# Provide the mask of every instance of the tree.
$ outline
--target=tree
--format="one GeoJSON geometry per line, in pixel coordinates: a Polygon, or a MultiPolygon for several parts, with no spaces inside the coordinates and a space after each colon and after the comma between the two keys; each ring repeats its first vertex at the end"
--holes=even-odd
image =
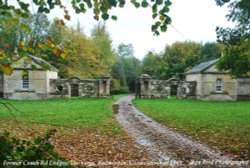
{"type": "Polygon", "coordinates": [[[228,20],[236,23],[236,26],[233,28],[225,28],[217,27],[217,34],[219,42],[224,45],[224,56],[219,60],[218,67],[221,70],[228,70],[232,76],[237,77],[242,77],[250,75],[250,41],[250,4],[249,0],[216,0],[217,4],[221,6],[229,3],[228,7],[230,8],[230,12],[227,16],[228,20]]]}
{"type": "Polygon", "coordinates": [[[142,62],[142,72],[151,75],[155,79],[163,79],[165,80],[173,77],[182,80],[185,78],[185,72],[192,68],[196,65],[202,62],[207,61],[214,59],[219,58],[221,54],[220,50],[220,46],[216,43],[209,42],[204,44],[200,43],[192,42],[177,42],[171,45],[167,45],[163,53],[158,54],[150,52],[144,58],[142,62]]]}
{"type": "MultiPolygon", "coordinates": [[[[64,34],[67,30],[68,29],[67,27],[60,24],[60,20],[57,18],[55,18],[51,24],[50,22],[50,26],[47,33],[46,38],[47,39],[53,40],[53,43],[54,45],[64,49],[66,52],[67,50],[67,46],[65,47],[64,45],[68,39],[64,38],[64,34]]],[[[62,77],[65,73],[65,65],[67,65],[68,61],[67,56],[65,53],[62,57],[54,56],[56,55],[52,54],[46,50],[44,51],[38,50],[42,53],[38,56],[42,57],[46,60],[51,64],[60,70],[59,73],[62,77]]]]}
{"type": "MultiPolygon", "coordinates": [[[[117,72],[121,72],[124,71],[125,79],[126,79],[126,83],[128,87],[130,92],[134,92],[135,90],[135,81],[139,76],[141,73],[141,61],[134,57],[133,48],[132,44],[120,44],[117,49],[118,63],[122,68],[123,66],[123,71],[122,69],[119,71],[117,72]]],[[[116,70],[114,68],[113,66],[113,70],[116,70]]],[[[116,66],[118,65],[116,64],[115,64],[116,66]]],[[[113,71],[114,74],[115,71],[113,71]]],[[[117,71],[117,68],[116,69],[117,71]]],[[[116,77],[116,74],[115,75],[116,77]]]]}
{"type": "Polygon", "coordinates": [[[111,73],[113,80],[113,89],[115,94],[128,93],[128,89],[126,79],[123,63],[123,62],[122,58],[117,56],[116,60],[117,61],[113,64],[111,73]]]}
{"type": "Polygon", "coordinates": [[[168,79],[173,77],[182,80],[185,76],[185,72],[189,69],[190,69],[195,65],[201,62],[201,52],[202,44],[194,42],[176,42],[170,46],[166,46],[162,59],[164,64],[163,66],[164,70],[161,76],[161,78],[163,78],[168,79]]]}
{"type": "Polygon", "coordinates": [[[102,62],[100,50],[92,40],[88,39],[82,30],[79,24],[78,26],[75,30],[75,28],[68,28],[63,31],[64,36],[65,40],[63,40],[61,45],[63,46],[67,46],[67,56],[65,57],[66,63],[62,69],[64,77],[71,77],[75,76],[81,78],[94,78],[98,77],[102,74],[107,74],[110,72],[102,62]]]}
{"type": "Polygon", "coordinates": [[[93,29],[91,34],[92,40],[99,48],[100,54],[100,61],[105,67],[108,73],[109,72],[111,71],[111,67],[114,63],[115,60],[115,56],[112,49],[112,41],[108,32],[107,32],[105,24],[98,23],[93,29]]]}
{"type": "MultiPolygon", "coordinates": [[[[2,41],[0,48],[0,70],[4,72],[5,74],[10,75],[13,69],[12,64],[21,57],[26,56],[30,54],[40,56],[45,51],[51,55],[58,56],[62,57],[65,53],[64,53],[62,48],[54,44],[52,40],[48,39],[47,33],[50,23],[46,15],[42,14],[36,14],[34,15],[30,15],[26,18],[19,17],[21,16],[15,14],[17,22],[13,22],[12,18],[6,17],[1,16],[0,23],[0,41],[2,41]]],[[[47,66],[43,68],[48,68],[47,66]]]]}
{"type": "Polygon", "coordinates": [[[202,59],[201,61],[203,62],[208,61],[213,59],[217,59],[217,58],[221,57],[222,53],[221,52],[221,47],[218,43],[212,42],[208,42],[204,44],[203,43],[201,50],[201,55],[202,59]]]}
{"type": "MultiPolygon", "coordinates": [[[[1,15],[7,16],[13,18],[12,14],[15,13],[22,17],[28,17],[31,12],[29,7],[32,5],[34,11],[34,5],[38,10],[33,12],[40,13],[44,13],[48,14],[52,9],[53,11],[56,7],[60,7],[64,12],[64,19],[70,20],[70,17],[67,6],[63,4],[62,0],[56,0],[54,1],[50,0],[44,1],[46,0],[32,0],[29,4],[24,0],[18,0],[16,6],[9,4],[8,1],[1,1],[0,2],[1,15]]],[[[94,15],[94,20],[99,20],[101,16],[102,20],[107,20],[110,18],[114,20],[118,20],[116,16],[110,14],[110,11],[114,8],[119,8],[117,7],[123,8],[126,2],[125,0],[110,0],[106,1],[92,0],[87,0],[83,1],[77,0],[71,0],[71,6],[77,14],[81,13],[84,14],[88,10],[92,10],[94,15]]],[[[152,26],[152,31],[157,34],[159,34],[159,31],[165,32],[167,28],[167,25],[171,23],[171,18],[167,15],[169,11],[169,7],[172,4],[170,0],[151,0],[153,1],[146,0],[142,0],[140,3],[136,0],[129,1],[137,8],[141,7],[144,8],[150,7],[152,10],[152,18],[157,20],[152,26]]]]}
{"type": "MultiPolygon", "coordinates": [[[[62,0],[46,0],[31,0],[29,3],[25,0],[18,0],[15,6],[7,0],[0,0],[0,16],[8,19],[8,22],[2,25],[0,29],[8,29],[9,26],[18,25],[22,19],[26,19],[29,18],[32,12],[36,13],[45,14],[49,13],[57,7],[61,8],[64,12],[64,19],[66,20],[70,20],[70,17],[67,6],[62,3],[62,0]],[[31,11],[30,6],[33,6],[31,11]]],[[[71,5],[77,14],[82,13],[84,14],[87,10],[92,10],[94,15],[94,20],[99,20],[100,16],[104,21],[110,19],[117,20],[116,16],[110,14],[111,9],[120,7],[121,9],[125,4],[125,0],[109,0],[105,1],[93,0],[71,0],[71,5]]],[[[168,15],[169,9],[171,2],[170,0],[155,0],[151,1],[147,0],[142,0],[140,3],[136,0],[131,0],[131,3],[137,8],[141,7],[146,8],[152,8],[152,18],[156,20],[156,22],[152,24],[151,28],[155,35],[159,35],[161,32],[165,32],[167,29],[167,25],[171,24],[171,19],[168,15]]],[[[14,52],[8,52],[5,50],[0,50],[0,69],[6,74],[12,71],[12,64],[17,58],[13,59],[14,52]]],[[[17,51],[19,57],[28,55],[27,48],[30,48],[31,51],[33,46],[20,40],[19,43],[11,47],[18,48],[17,51]],[[17,47],[22,46],[21,48],[17,47]]],[[[49,45],[47,41],[41,41],[39,44],[56,51],[59,56],[64,55],[63,50],[58,46],[52,45],[53,41],[49,39],[49,45]]],[[[22,31],[28,31],[30,28],[30,24],[22,25],[22,31]]],[[[11,46],[8,41],[4,41],[4,46],[11,46]]],[[[64,25],[64,21],[62,18],[59,22],[64,25]]]]}
{"type": "Polygon", "coordinates": [[[149,75],[154,79],[160,79],[161,73],[162,68],[163,70],[162,63],[162,59],[160,55],[159,54],[155,54],[155,53],[150,52],[143,58],[142,63],[142,72],[149,75]]]}
{"type": "Polygon", "coordinates": [[[118,48],[117,48],[119,57],[125,58],[129,58],[134,57],[134,52],[133,45],[131,44],[125,44],[121,43],[123,44],[119,44],[118,48]]]}

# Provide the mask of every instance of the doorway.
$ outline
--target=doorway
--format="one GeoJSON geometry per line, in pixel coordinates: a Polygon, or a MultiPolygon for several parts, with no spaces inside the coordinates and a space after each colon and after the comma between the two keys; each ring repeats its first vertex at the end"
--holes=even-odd
{"type": "Polygon", "coordinates": [[[173,96],[177,96],[177,91],[178,85],[176,84],[171,84],[171,86],[170,93],[171,91],[170,95],[173,96]]]}
{"type": "Polygon", "coordinates": [[[79,85],[77,84],[71,84],[71,97],[78,97],[79,95],[79,85]]]}

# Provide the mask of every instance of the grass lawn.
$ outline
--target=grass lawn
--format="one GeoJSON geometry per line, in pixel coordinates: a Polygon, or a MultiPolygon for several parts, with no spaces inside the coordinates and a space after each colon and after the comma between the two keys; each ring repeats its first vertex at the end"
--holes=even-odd
{"type": "Polygon", "coordinates": [[[6,100],[0,99],[0,102],[9,103],[22,112],[12,109],[12,113],[16,116],[19,125],[14,121],[13,117],[9,111],[4,106],[0,104],[0,134],[5,130],[11,133],[12,135],[21,139],[31,139],[39,136],[43,136],[48,129],[57,129],[56,135],[52,136],[51,141],[55,146],[54,150],[67,160],[80,161],[84,163],[89,162],[110,161],[144,161],[148,157],[143,148],[138,148],[134,146],[138,146],[134,140],[122,130],[116,121],[112,109],[112,105],[118,98],[124,95],[118,95],[116,96],[104,99],[82,99],[78,98],[68,99],[57,99],[33,101],[26,101],[6,100]]]}
{"type": "Polygon", "coordinates": [[[214,147],[218,147],[226,153],[230,153],[236,155],[238,159],[249,159],[250,155],[250,148],[249,144],[250,140],[250,101],[234,102],[212,102],[196,100],[177,100],[175,97],[170,99],[137,99],[133,101],[136,107],[157,121],[168,126],[186,134],[193,137],[193,138],[205,141],[214,147]]]}
{"type": "MultiPolygon", "coordinates": [[[[31,123],[47,124],[56,126],[73,127],[77,127],[85,129],[95,129],[107,131],[113,133],[119,133],[121,130],[117,123],[115,121],[114,116],[112,112],[112,104],[122,95],[118,95],[113,97],[104,99],[82,99],[78,98],[66,99],[58,99],[44,100],[32,101],[24,100],[26,101],[10,100],[0,100],[2,102],[8,102],[22,112],[19,112],[13,109],[12,112],[16,117],[18,121],[23,121],[31,123]]],[[[13,119],[13,115],[9,112],[7,108],[0,104],[0,121],[8,119],[13,119]]]]}

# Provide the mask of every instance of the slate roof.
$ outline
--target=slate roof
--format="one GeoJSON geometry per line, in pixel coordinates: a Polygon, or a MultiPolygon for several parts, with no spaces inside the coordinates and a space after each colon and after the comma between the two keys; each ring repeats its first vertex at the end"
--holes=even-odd
{"type": "Polygon", "coordinates": [[[186,73],[186,74],[201,73],[203,72],[210,67],[215,64],[218,60],[219,59],[214,59],[216,60],[212,60],[210,61],[204,62],[196,66],[187,72],[186,73]]]}
{"type": "Polygon", "coordinates": [[[58,72],[59,70],[50,64],[46,61],[41,58],[36,57],[32,55],[30,55],[30,56],[34,62],[41,66],[42,67],[45,65],[47,67],[52,71],[58,72]]]}

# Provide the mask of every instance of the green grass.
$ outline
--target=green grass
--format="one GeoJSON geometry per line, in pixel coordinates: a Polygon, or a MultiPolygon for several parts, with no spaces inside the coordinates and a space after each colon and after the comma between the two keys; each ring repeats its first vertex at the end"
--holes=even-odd
{"type": "Polygon", "coordinates": [[[212,145],[220,148],[227,152],[237,154],[244,158],[249,157],[249,153],[250,149],[249,145],[250,139],[250,101],[234,102],[212,102],[196,100],[178,100],[174,98],[169,99],[156,99],[152,100],[146,99],[137,99],[133,102],[140,110],[144,112],[149,116],[153,118],[157,121],[175,129],[179,131],[179,132],[183,132],[197,139],[205,140],[212,145]]]}
{"type": "MultiPolygon", "coordinates": [[[[29,101],[25,100],[21,101],[13,100],[0,100],[2,102],[8,102],[17,108],[20,112],[13,110],[13,114],[16,116],[17,120],[26,122],[46,124],[59,126],[72,127],[77,127],[85,129],[95,129],[108,131],[113,132],[119,132],[120,130],[119,126],[115,121],[114,116],[112,110],[112,104],[122,95],[117,95],[110,98],[102,99],[82,99],[78,98],[66,99],[55,99],[47,100],[29,101]]],[[[0,103],[0,123],[7,119],[13,119],[13,117],[9,111],[4,107],[0,103]]]]}

